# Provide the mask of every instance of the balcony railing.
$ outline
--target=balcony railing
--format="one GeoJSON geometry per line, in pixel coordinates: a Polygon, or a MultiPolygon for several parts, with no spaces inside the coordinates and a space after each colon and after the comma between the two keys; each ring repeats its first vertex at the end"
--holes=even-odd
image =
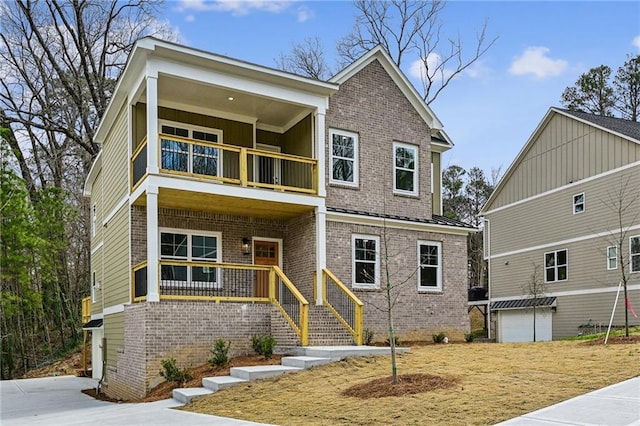
{"type": "Polygon", "coordinates": [[[352,335],[356,344],[363,345],[364,310],[362,302],[332,273],[326,269],[322,269],[323,303],[336,317],[341,322],[342,322],[352,335]]]}
{"type": "MultiPolygon", "coordinates": [[[[278,308],[300,339],[302,345],[308,345],[308,302],[278,266],[271,266],[193,261],[159,260],[159,294],[161,300],[208,300],[216,302],[270,303],[278,308]]],[[[143,262],[132,269],[132,290],[134,302],[145,301],[147,294],[147,263],[143,262]]]]}
{"type": "MultiPolygon", "coordinates": [[[[317,194],[317,161],[310,158],[224,144],[213,143],[163,134],[158,136],[159,146],[159,165],[162,173],[187,176],[246,187],[266,188],[286,192],[317,194]]],[[[134,153],[131,162],[133,188],[145,176],[147,141],[145,137],[134,153]]]]}

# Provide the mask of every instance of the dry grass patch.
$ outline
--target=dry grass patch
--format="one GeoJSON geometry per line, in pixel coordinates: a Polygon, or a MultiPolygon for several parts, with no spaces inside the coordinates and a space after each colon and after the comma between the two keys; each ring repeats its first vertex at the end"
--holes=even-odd
{"type": "Polygon", "coordinates": [[[640,374],[640,344],[587,346],[579,342],[541,342],[526,344],[456,344],[413,347],[411,353],[398,356],[398,373],[404,375],[427,375],[459,379],[452,387],[420,393],[378,398],[374,401],[344,395],[348,388],[391,376],[389,357],[353,358],[301,372],[236,386],[197,400],[183,408],[191,411],[282,425],[387,424],[417,425],[421,424],[482,425],[500,422],[640,374]]]}

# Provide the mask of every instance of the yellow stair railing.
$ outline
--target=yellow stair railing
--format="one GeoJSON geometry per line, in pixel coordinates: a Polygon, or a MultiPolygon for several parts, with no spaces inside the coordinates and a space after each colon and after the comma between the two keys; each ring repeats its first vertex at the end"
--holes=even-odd
{"type": "Polygon", "coordinates": [[[355,294],[335,276],[332,272],[325,268],[322,273],[323,303],[349,331],[353,336],[355,342],[358,346],[363,344],[364,318],[364,305],[355,294]]]}

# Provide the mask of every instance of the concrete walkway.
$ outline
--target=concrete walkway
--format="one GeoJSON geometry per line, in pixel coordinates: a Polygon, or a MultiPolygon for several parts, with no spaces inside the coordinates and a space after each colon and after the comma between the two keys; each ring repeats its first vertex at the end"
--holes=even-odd
{"type": "Polygon", "coordinates": [[[617,426],[640,426],[640,375],[638,377],[591,392],[554,405],[498,424],[502,426],[542,426],[561,425],[590,426],[594,425],[617,426]]]}

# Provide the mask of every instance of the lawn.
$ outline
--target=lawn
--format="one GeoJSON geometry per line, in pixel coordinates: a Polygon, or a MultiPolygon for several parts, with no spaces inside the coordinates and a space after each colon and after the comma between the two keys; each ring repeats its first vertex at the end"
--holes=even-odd
{"type": "Polygon", "coordinates": [[[389,424],[417,425],[422,424],[479,425],[494,424],[556,403],[593,390],[640,375],[640,343],[602,345],[579,341],[558,341],[521,344],[443,344],[411,347],[411,353],[398,356],[398,374],[428,374],[456,380],[455,386],[418,394],[370,399],[342,396],[343,391],[356,384],[387,376],[391,373],[389,357],[352,358],[306,371],[236,386],[199,399],[183,408],[190,411],[282,425],[389,424]]]}

